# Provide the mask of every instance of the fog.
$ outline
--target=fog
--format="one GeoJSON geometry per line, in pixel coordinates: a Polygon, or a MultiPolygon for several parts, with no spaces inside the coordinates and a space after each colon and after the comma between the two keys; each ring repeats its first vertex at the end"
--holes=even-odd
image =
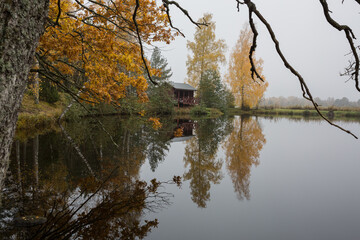
{"type": "MultiPolygon", "coordinates": [[[[340,32],[330,26],[324,17],[322,7],[319,1],[309,0],[298,1],[292,0],[274,0],[272,1],[253,1],[259,10],[272,26],[285,56],[293,66],[305,79],[314,97],[325,99],[329,97],[341,98],[346,97],[352,100],[358,100],[360,95],[355,89],[353,80],[347,81],[349,77],[341,77],[340,74],[344,69],[350,59],[350,48],[344,32],[340,32]]],[[[201,18],[204,13],[213,13],[213,19],[216,23],[216,36],[226,41],[228,48],[226,55],[228,61],[230,52],[238,38],[241,29],[248,20],[248,10],[246,5],[241,5],[238,13],[235,0],[198,0],[194,1],[184,0],[176,1],[183,6],[195,20],[201,18]]],[[[281,96],[302,96],[299,81],[284,66],[276,52],[273,44],[266,29],[258,19],[254,17],[259,33],[256,56],[264,60],[264,73],[269,85],[264,97],[281,96]]],[[[187,41],[192,41],[196,27],[176,8],[172,7],[170,12],[174,25],[180,29],[187,38],[179,37],[169,45],[159,45],[173,72],[173,82],[184,82],[186,78],[186,62],[189,52],[186,47],[187,41]]],[[[360,5],[352,0],[345,0],[343,4],[338,0],[328,0],[331,16],[341,24],[347,24],[352,28],[356,36],[360,37],[360,5]]],[[[221,67],[221,74],[225,74],[227,70],[227,64],[221,67]]],[[[359,40],[355,40],[356,45],[360,45],[359,40]]]]}

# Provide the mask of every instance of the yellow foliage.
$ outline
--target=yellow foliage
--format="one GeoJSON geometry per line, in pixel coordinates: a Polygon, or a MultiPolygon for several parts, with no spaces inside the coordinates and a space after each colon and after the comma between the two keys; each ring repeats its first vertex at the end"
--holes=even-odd
{"type": "Polygon", "coordinates": [[[177,128],[174,132],[174,137],[182,137],[183,135],[183,127],[181,127],[177,128]]]}
{"type": "Polygon", "coordinates": [[[184,181],[190,180],[190,184],[191,194],[193,202],[197,204],[198,207],[205,208],[207,205],[207,203],[210,199],[210,193],[211,183],[218,184],[222,178],[221,170],[223,162],[222,159],[217,159],[216,151],[209,152],[206,145],[202,144],[199,136],[196,136],[187,141],[185,149],[184,160],[185,166],[188,170],[184,173],[183,177],[184,181]]]}
{"type": "Polygon", "coordinates": [[[194,42],[188,41],[187,44],[187,48],[192,51],[192,56],[188,55],[188,59],[186,63],[187,67],[187,77],[186,81],[191,85],[196,88],[198,87],[201,78],[203,74],[206,70],[213,70],[218,71],[219,63],[225,63],[225,59],[224,52],[226,49],[226,45],[224,40],[215,40],[215,22],[212,21],[212,14],[205,14],[203,18],[198,20],[198,22],[204,22],[208,23],[208,26],[203,26],[195,31],[194,42]]]}
{"type": "Polygon", "coordinates": [[[257,121],[251,118],[242,116],[240,119],[234,119],[234,127],[233,131],[224,143],[224,146],[226,154],[226,165],[234,185],[235,192],[240,200],[245,198],[249,200],[250,196],[249,187],[251,170],[252,166],[257,166],[259,163],[260,152],[266,141],[261,128],[257,121]]]}
{"type": "Polygon", "coordinates": [[[143,117],[145,114],[145,110],[141,110],[139,113],[139,115],[143,117]]]}
{"type": "Polygon", "coordinates": [[[234,48],[231,53],[230,58],[228,71],[225,77],[226,81],[230,86],[231,91],[235,97],[235,105],[243,107],[253,107],[257,105],[259,101],[262,97],[268,85],[268,83],[265,78],[262,74],[263,66],[263,60],[261,59],[258,60],[253,57],[256,69],[261,76],[265,82],[256,81],[252,79],[251,74],[251,66],[249,58],[249,54],[250,48],[252,44],[252,32],[246,25],[241,32],[238,40],[234,48]]]}
{"type": "MultiPolygon", "coordinates": [[[[81,98],[93,102],[116,102],[120,99],[125,98],[130,88],[134,88],[140,101],[144,102],[148,100],[146,92],[148,86],[144,74],[143,62],[133,19],[133,15],[136,4],[135,0],[123,0],[105,1],[84,3],[80,1],[62,0],[61,5],[61,13],[57,25],[47,27],[38,47],[38,52],[41,58],[51,65],[50,70],[68,79],[82,91],[81,98]]],[[[137,15],[137,21],[141,39],[144,43],[149,44],[155,41],[162,41],[169,43],[175,35],[170,28],[165,12],[157,6],[155,0],[141,0],[137,15]]],[[[56,23],[58,11],[58,0],[50,0],[49,18],[56,23]]]]}
{"type": "Polygon", "coordinates": [[[153,122],[152,123],[152,127],[156,130],[157,130],[162,127],[162,125],[160,121],[159,122],[159,118],[155,118],[151,117],[150,116],[149,121],[153,122]]]}

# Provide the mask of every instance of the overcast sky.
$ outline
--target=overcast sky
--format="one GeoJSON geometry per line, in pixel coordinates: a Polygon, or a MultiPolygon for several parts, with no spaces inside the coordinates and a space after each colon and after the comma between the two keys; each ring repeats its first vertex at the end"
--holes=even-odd
{"type": "MultiPolygon", "coordinates": [[[[318,0],[283,0],[259,1],[253,0],[259,10],[272,26],[285,56],[293,66],[305,79],[314,97],[319,97],[323,99],[330,97],[340,98],[347,97],[351,100],[360,100],[360,93],[355,90],[353,80],[346,83],[347,77],[339,77],[347,63],[349,56],[345,56],[350,50],[344,33],[336,30],[327,23],[322,11],[322,7],[318,0]]],[[[230,52],[238,38],[241,29],[248,20],[248,10],[245,5],[241,5],[240,12],[237,11],[235,0],[177,0],[181,5],[188,10],[191,16],[196,20],[202,17],[204,13],[213,13],[213,19],[216,23],[216,37],[225,40],[228,47],[225,58],[229,59],[230,52]]],[[[269,84],[265,97],[278,96],[296,96],[301,97],[301,90],[297,78],[286,69],[277,55],[268,33],[259,20],[255,18],[259,33],[256,55],[264,60],[264,74],[269,84]]],[[[196,27],[189,22],[180,11],[173,7],[171,13],[174,25],[181,29],[187,38],[178,37],[169,45],[161,46],[162,54],[166,57],[173,72],[172,80],[176,82],[184,82],[186,75],[186,63],[188,52],[186,45],[187,40],[192,41],[196,27]]],[[[328,0],[329,6],[332,11],[332,17],[340,23],[351,26],[356,36],[360,39],[360,5],[353,0],[346,0],[341,4],[342,0],[328,0]]],[[[227,71],[227,64],[222,69],[222,75],[227,71]]],[[[355,43],[359,45],[359,40],[355,43]]]]}

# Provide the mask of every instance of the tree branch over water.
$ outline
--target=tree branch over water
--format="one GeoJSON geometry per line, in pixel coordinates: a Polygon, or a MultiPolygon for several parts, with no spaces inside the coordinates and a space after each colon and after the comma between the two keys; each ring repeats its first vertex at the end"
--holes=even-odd
{"type": "MultiPolygon", "coordinates": [[[[339,31],[344,31],[350,46],[352,54],[355,60],[353,67],[353,71],[349,73],[352,79],[353,78],[354,79],[356,88],[360,93],[359,78],[359,72],[360,60],[353,40],[357,39],[356,38],[352,30],[349,26],[345,25],[341,25],[333,19],[330,15],[330,11],[326,0],[320,0],[320,2],[323,8],[324,15],[329,24],[333,27],[339,31]]],[[[360,4],[359,0],[356,1],[360,4]]]]}
{"type": "MultiPolygon", "coordinates": [[[[250,50],[249,57],[251,63],[252,59],[252,55],[256,48],[256,42],[257,32],[255,24],[253,22],[253,18],[252,14],[255,14],[258,18],[265,26],[269,33],[272,40],[275,45],[276,51],[280,57],[286,68],[290,70],[292,74],[297,77],[301,87],[303,93],[303,97],[308,100],[312,103],[315,109],[320,116],[331,125],[334,126],[358,139],[358,137],[351,132],[352,131],[347,130],[336,124],[335,124],[323,115],[320,111],[317,104],[314,99],[304,79],[299,72],[297,72],[293,66],[289,63],[282,52],[280,48],[280,44],[276,37],[276,36],[271,26],[263,16],[256,8],[256,5],[250,0],[246,0],[243,2],[237,0],[237,6],[239,11],[239,4],[246,4],[249,10],[249,17],[250,25],[253,31],[254,35],[253,44],[250,50]]],[[[252,75],[256,74],[256,70],[253,66],[251,69],[252,75]]],[[[351,31],[347,30],[350,37],[351,31]]],[[[325,0],[319,0],[323,2],[325,0]]]]}

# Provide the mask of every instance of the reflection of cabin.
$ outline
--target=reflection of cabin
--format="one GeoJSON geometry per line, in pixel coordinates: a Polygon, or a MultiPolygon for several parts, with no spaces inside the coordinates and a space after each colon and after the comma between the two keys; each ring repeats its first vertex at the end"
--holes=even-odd
{"type": "Polygon", "coordinates": [[[194,137],[194,132],[195,124],[196,123],[191,120],[185,119],[179,119],[175,120],[177,125],[174,129],[174,133],[179,129],[181,129],[181,133],[183,133],[179,136],[175,136],[177,135],[173,134],[171,142],[180,142],[185,141],[194,137]]]}
{"type": "Polygon", "coordinates": [[[188,106],[192,106],[198,104],[198,100],[194,97],[196,89],[190,85],[189,84],[181,83],[177,83],[171,82],[170,84],[172,85],[174,94],[174,97],[177,102],[178,107],[188,106]]]}

